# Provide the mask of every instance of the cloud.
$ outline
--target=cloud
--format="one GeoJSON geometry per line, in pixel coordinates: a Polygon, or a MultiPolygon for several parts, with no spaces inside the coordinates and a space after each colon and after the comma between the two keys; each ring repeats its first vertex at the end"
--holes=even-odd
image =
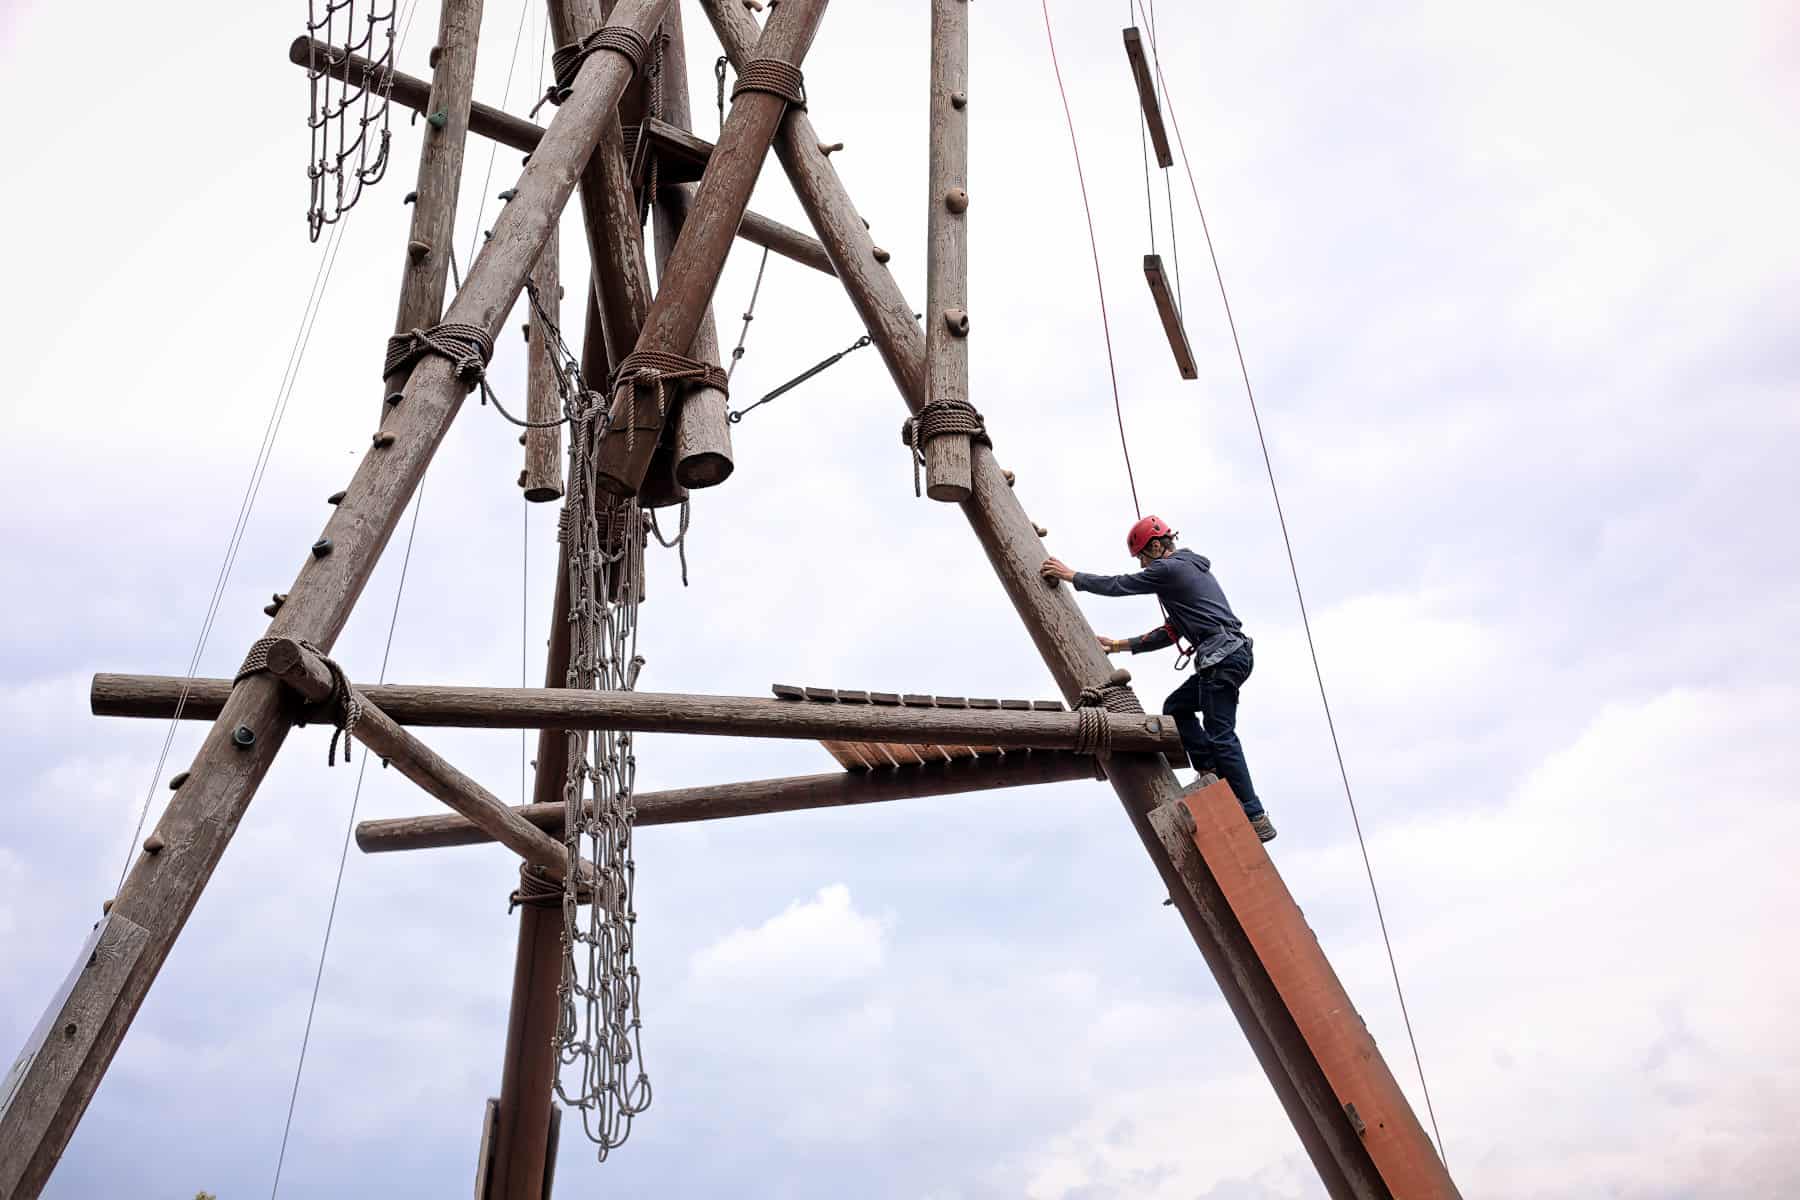
{"type": "Polygon", "coordinates": [[[854,910],[848,888],[840,883],[821,888],[811,900],[796,902],[755,928],[735,930],[692,956],[689,973],[699,985],[751,988],[778,982],[787,994],[815,992],[877,972],[883,963],[883,923],[854,910]]]}

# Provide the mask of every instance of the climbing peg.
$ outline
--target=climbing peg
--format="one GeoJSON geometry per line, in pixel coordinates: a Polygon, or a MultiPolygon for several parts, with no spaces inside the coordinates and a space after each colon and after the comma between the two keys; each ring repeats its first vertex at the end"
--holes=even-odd
{"type": "Polygon", "coordinates": [[[950,98],[950,102],[953,108],[959,111],[965,109],[968,101],[967,94],[961,91],[951,92],[950,98]]]}
{"type": "Polygon", "coordinates": [[[945,323],[950,334],[955,337],[961,338],[968,336],[970,325],[969,316],[965,310],[957,309],[946,309],[944,314],[945,323]]]}
{"type": "Polygon", "coordinates": [[[418,196],[417,190],[409,191],[403,198],[403,205],[408,205],[416,203],[418,196]]]}
{"type": "Polygon", "coordinates": [[[1010,488],[1015,486],[1016,482],[1016,476],[1013,471],[1006,469],[1002,469],[1001,473],[1006,484],[1010,488]]]}
{"type": "Polygon", "coordinates": [[[391,407],[397,407],[404,398],[404,392],[396,391],[388,394],[384,397],[386,404],[391,407]]]}
{"type": "Polygon", "coordinates": [[[272,602],[264,606],[263,611],[268,617],[274,617],[278,613],[286,599],[286,594],[278,594],[273,595],[272,602]]]}
{"type": "MultiPolygon", "coordinates": [[[[104,900],[102,906],[103,916],[109,914],[114,906],[117,897],[104,900]]],[[[67,1028],[71,1031],[76,1027],[72,1024],[67,1028]]],[[[68,1036],[73,1036],[72,1032],[68,1032],[68,1036]]]]}
{"type": "Polygon", "coordinates": [[[1034,523],[1033,527],[1037,537],[1041,539],[1048,537],[1048,530],[1044,527],[1034,523]]]}
{"type": "Polygon", "coordinates": [[[945,195],[945,206],[951,213],[960,214],[966,211],[969,205],[969,197],[967,191],[962,188],[952,188],[945,195]]]}
{"type": "Polygon", "coordinates": [[[509,202],[517,196],[518,192],[518,188],[508,188],[497,194],[497,198],[505,202],[509,202]]]}
{"type": "Polygon", "coordinates": [[[521,433],[518,439],[519,444],[523,446],[527,443],[527,434],[521,433]]]}
{"type": "Polygon", "coordinates": [[[190,773],[186,771],[182,771],[171,777],[168,783],[170,790],[177,790],[190,778],[190,773]]]}
{"type": "Polygon", "coordinates": [[[153,832],[144,842],[142,848],[145,853],[153,855],[158,853],[165,847],[165,843],[159,834],[153,832]]]}
{"type": "Polygon", "coordinates": [[[346,491],[341,490],[328,497],[327,503],[334,507],[340,505],[347,495],[346,491]]]}
{"type": "Polygon", "coordinates": [[[409,259],[414,263],[423,262],[429,255],[432,247],[426,242],[414,239],[409,241],[407,247],[409,259]]]}
{"type": "Polygon", "coordinates": [[[528,470],[522,469],[519,474],[517,482],[519,487],[523,488],[527,485],[529,474],[528,470]]]}
{"type": "Polygon", "coordinates": [[[428,66],[434,70],[439,64],[444,48],[442,45],[434,45],[430,50],[428,56],[428,66]]]}
{"type": "Polygon", "coordinates": [[[821,142],[817,144],[818,151],[823,155],[828,156],[833,153],[844,149],[844,142],[829,143],[821,142]]]}
{"type": "Polygon", "coordinates": [[[890,261],[891,255],[887,250],[879,246],[874,246],[872,250],[873,257],[878,263],[885,264],[890,261]]]}
{"type": "Polygon", "coordinates": [[[312,553],[316,559],[322,559],[331,553],[333,546],[330,538],[324,537],[315,542],[311,548],[312,553]]]}
{"type": "Polygon", "coordinates": [[[234,730],[231,736],[233,744],[242,749],[248,749],[254,745],[256,738],[255,732],[248,725],[239,725],[234,730]]]}
{"type": "Polygon", "coordinates": [[[744,5],[747,10],[755,12],[762,12],[764,7],[760,0],[743,0],[744,5]]]}
{"type": "Polygon", "coordinates": [[[430,114],[426,118],[428,125],[437,130],[442,130],[448,123],[448,111],[441,109],[430,114]]]}
{"type": "Polygon", "coordinates": [[[394,433],[384,431],[376,432],[372,437],[372,443],[375,448],[385,448],[392,445],[396,441],[394,433]]]}

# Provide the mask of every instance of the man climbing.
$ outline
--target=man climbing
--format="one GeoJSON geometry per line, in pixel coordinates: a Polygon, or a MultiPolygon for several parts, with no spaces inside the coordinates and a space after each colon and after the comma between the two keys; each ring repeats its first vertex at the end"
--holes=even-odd
{"type": "Polygon", "coordinates": [[[1110,576],[1076,572],[1054,557],[1041,564],[1043,576],[1070,582],[1078,590],[1111,597],[1155,593],[1167,619],[1162,626],[1136,638],[1098,638],[1103,651],[1142,653],[1175,644],[1183,657],[1191,657],[1196,673],[1167,697],[1162,712],[1174,718],[1191,763],[1201,774],[1216,773],[1231,786],[1260,841],[1271,841],[1277,833],[1255,792],[1235,726],[1240,687],[1253,670],[1252,645],[1210,569],[1210,560],[1189,550],[1176,548],[1176,533],[1157,516],[1145,516],[1128,531],[1128,549],[1142,569],[1136,573],[1110,576]]]}

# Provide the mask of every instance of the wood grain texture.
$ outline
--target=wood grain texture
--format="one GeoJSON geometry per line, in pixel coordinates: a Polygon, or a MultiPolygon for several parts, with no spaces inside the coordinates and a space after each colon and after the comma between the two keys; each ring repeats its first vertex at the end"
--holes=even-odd
{"type": "MultiPolygon", "coordinates": [[[[409,726],[514,729],[568,728],[945,746],[953,750],[975,746],[1072,750],[1079,736],[1077,713],[802,703],[747,697],[654,693],[386,684],[357,689],[395,721],[409,726]]],[[[230,692],[229,681],[160,676],[100,674],[95,676],[90,697],[95,715],[169,718],[186,685],[185,719],[203,719],[220,710],[230,692]]],[[[1158,714],[1110,714],[1106,715],[1112,749],[1122,754],[1179,753],[1181,743],[1172,721],[1158,714]]]]}
{"type": "MultiPolygon", "coordinates": [[[[18,1192],[33,1196],[42,1188],[292,724],[278,681],[258,675],[233,688],[158,825],[165,849],[134,861],[112,910],[149,932],[144,951],[122,979],[79,980],[80,1001],[104,1011],[92,1050],[71,1077],[56,1081],[57,1095],[42,1098],[55,1112],[41,1132],[17,1128],[10,1114],[0,1120],[0,1144],[18,1144],[27,1161],[18,1192]],[[236,744],[231,732],[242,725],[255,739],[247,749],[236,744]]],[[[324,526],[333,552],[319,558],[296,546],[302,566],[268,632],[306,639],[329,652],[467,393],[447,360],[432,356],[414,367],[402,401],[383,425],[396,439],[385,450],[370,447],[324,526]]],[[[617,54],[590,57],[518,182],[516,197],[501,214],[445,319],[477,325],[497,335],[600,134],[602,118],[615,110],[629,73],[617,54]]],[[[669,0],[623,0],[617,14],[647,38],[660,20],[669,0]]]]}
{"type": "MultiPolygon", "coordinates": [[[[634,797],[637,827],[754,816],[939,796],[1098,778],[1095,759],[1069,752],[1033,752],[996,759],[930,763],[875,772],[834,771],[820,774],[642,793],[634,797]]],[[[356,829],[357,846],[368,853],[486,844],[492,840],[473,823],[448,813],[424,816],[364,821],[356,829]]],[[[563,804],[536,803],[516,809],[525,819],[551,835],[561,836],[565,812],[563,804]]]]}
{"type": "MultiPolygon", "coordinates": [[[[438,31],[436,66],[425,112],[446,115],[442,128],[421,121],[422,141],[408,245],[422,244],[430,249],[422,257],[405,252],[394,333],[426,328],[438,322],[447,290],[452,240],[468,130],[483,5],[482,0],[443,0],[438,31]]],[[[385,397],[402,389],[408,370],[384,378],[378,424],[386,421],[389,410],[385,397]]]]}
{"type": "Polygon", "coordinates": [[[1172,350],[1180,376],[1184,381],[1197,379],[1197,368],[1175,297],[1170,286],[1159,255],[1149,254],[1143,259],[1144,271],[1158,315],[1172,350]]]}
{"type": "MultiPolygon", "coordinates": [[[[942,315],[951,310],[969,311],[967,209],[956,210],[946,199],[954,190],[966,194],[968,175],[968,107],[952,105],[952,95],[968,96],[969,43],[968,0],[931,0],[931,36],[929,86],[929,164],[928,177],[926,351],[929,398],[967,402],[969,391],[969,337],[954,335],[942,315]]],[[[946,435],[922,442],[926,495],[941,502],[963,502],[971,495],[970,439],[965,435],[946,435]]]]}
{"type": "Polygon", "coordinates": [[[1149,63],[1139,29],[1127,26],[1123,32],[1124,44],[1146,125],[1159,167],[1170,168],[1174,161],[1149,63]]]}
{"type": "Polygon", "coordinates": [[[559,238],[554,228],[530,274],[531,282],[549,322],[539,313],[538,306],[527,304],[528,318],[525,326],[528,349],[526,418],[534,426],[524,430],[524,464],[518,481],[527,502],[544,503],[563,496],[561,426],[553,423],[563,414],[558,372],[558,352],[552,340],[552,326],[560,328],[561,295],[559,238]]]}

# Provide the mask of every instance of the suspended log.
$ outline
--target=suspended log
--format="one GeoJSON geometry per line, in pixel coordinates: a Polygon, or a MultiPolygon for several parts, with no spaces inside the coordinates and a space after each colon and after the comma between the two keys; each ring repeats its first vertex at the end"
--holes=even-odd
{"type": "MultiPolygon", "coordinates": [[[[747,211],[736,236],[824,274],[833,274],[832,264],[821,243],[803,232],[755,212],[747,211]]],[[[532,152],[545,132],[542,126],[478,102],[472,104],[468,131],[525,153],[532,152]]],[[[302,36],[290,44],[289,60],[304,68],[315,49],[321,56],[332,55],[326,74],[359,83],[367,79],[378,91],[382,72],[368,59],[355,55],[342,56],[326,43],[302,36]]],[[[430,85],[425,81],[402,72],[393,71],[391,101],[418,112],[430,112],[430,85]]]]}
{"type": "MultiPolygon", "coordinates": [[[[37,1195],[47,1179],[291,726],[292,713],[278,680],[258,675],[244,680],[216,710],[221,718],[208,733],[157,826],[165,847],[132,863],[112,909],[149,934],[142,951],[122,979],[85,974],[74,982],[69,996],[98,1022],[92,1046],[71,1075],[31,1066],[20,1080],[14,1100],[0,1115],[0,1146],[23,1162],[13,1194],[37,1195]]],[[[324,551],[302,555],[302,565],[270,627],[271,635],[306,639],[329,652],[467,393],[448,359],[433,356],[420,361],[409,376],[403,401],[383,425],[393,444],[369,449],[325,526],[324,551]]],[[[591,56],[579,71],[571,97],[558,112],[445,317],[497,336],[600,134],[602,118],[615,110],[631,71],[621,55],[591,56]]],[[[651,38],[670,0],[623,0],[616,15],[644,38],[651,38]]]]}
{"type": "Polygon", "coordinates": [[[1181,378],[1185,380],[1197,379],[1197,369],[1181,317],[1158,254],[1149,254],[1144,257],[1144,270],[1154,302],[1176,361],[1181,378]]]}
{"type": "Polygon", "coordinates": [[[1159,167],[1166,168],[1173,166],[1173,158],[1151,69],[1139,30],[1135,27],[1126,27],[1123,32],[1124,44],[1135,82],[1145,123],[1159,167]]]}
{"type": "MultiPolygon", "coordinates": [[[[643,793],[633,797],[637,827],[762,815],[984,791],[1099,778],[1096,758],[1067,752],[1035,751],[996,759],[916,764],[880,772],[835,771],[814,775],[643,793]]],[[[370,853],[482,844],[492,841],[479,827],[456,815],[435,814],[427,816],[364,821],[355,829],[358,847],[370,853]]],[[[515,811],[551,836],[561,836],[566,808],[561,802],[528,804],[515,811]]]]}
{"type": "MultiPolygon", "coordinates": [[[[682,234],[673,249],[634,352],[644,354],[685,355],[693,344],[717,284],[718,276],[771,142],[789,104],[783,96],[760,90],[743,90],[736,96],[692,203],[682,234]]],[[[665,413],[669,393],[679,386],[672,381],[662,386],[663,400],[659,401],[656,387],[644,385],[622,388],[613,405],[611,426],[600,442],[598,476],[602,486],[620,495],[635,495],[641,488],[665,413]]],[[[823,15],[825,0],[784,0],[772,14],[757,46],[758,58],[800,67],[823,15]]]]}
{"type": "Polygon", "coordinates": [[[562,415],[558,354],[552,334],[552,323],[560,327],[559,237],[554,229],[531,273],[531,281],[545,314],[541,316],[536,305],[528,305],[526,336],[528,344],[527,405],[526,417],[531,426],[524,431],[525,460],[519,481],[526,501],[546,502],[563,496],[560,425],[550,424],[562,415]]]}
{"type": "MultiPolygon", "coordinates": [[[[1146,814],[1178,795],[1176,779],[1166,764],[1145,756],[1114,756],[1107,774],[1135,831],[1164,880],[1187,927],[1296,1130],[1329,1195],[1333,1198],[1380,1195],[1384,1187],[1343,1112],[1332,1103],[1329,1085],[1290,1027],[1264,1017],[1274,991],[1232,916],[1206,898],[1197,901],[1177,881],[1175,867],[1146,814]]],[[[875,261],[869,233],[826,155],[807,112],[790,113],[774,146],[797,195],[909,410],[916,414],[926,398],[925,345],[911,308],[892,276],[875,261]]],[[[972,448],[972,497],[961,507],[1033,641],[1067,699],[1073,702],[1082,688],[1107,678],[1110,665],[1069,589],[1047,584],[1039,573],[1044,547],[989,447],[972,448]]],[[[756,23],[736,0],[699,0],[732,63],[742,66],[756,45],[756,23]]]]}
{"type": "MultiPolygon", "coordinates": [[[[967,281],[968,73],[968,0],[931,0],[926,346],[929,399],[933,402],[967,403],[969,390],[968,320],[952,316],[969,310],[967,281]]],[[[921,439],[926,495],[935,500],[960,503],[970,496],[970,435],[948,433],[921,439]]]]}
{"type": "MultiPolygon", "coordinates": [[[[425,112],[443,116],[442,124],[435,120],[424,123],[413,210],[394,332],[398,334],[435,325],[443,310],[470,112],[483,0],[444,0],[441,11],[433,82],[427,96],[425,112]]],[[[384,378],[377,427],[386,420],[390,399],[402,391],[407,369],[384,378]]]]}
{"type": "MultiPolygon", "coordinates": [[[[387,684],[368,686],[361,691],[398,723],[421,727],[594,729],[815,740],[864,741],[1041,749],[1074,749],[1081,741],[1080,729],[1088,714],[945,708],[799,704],[770,699],[643,692],[591,692],[560,689],[496,688],[387,684]]],[[[100,674],[95,677],[90,699],[95,715],[171,718],[186,687],[182,716],[202,720],[218,712],[232,689],[229,681],[165,676],[100,674]]],[[[1158,714],[1104,714],[1111,750],[1130,753],[1181,752],[1179,737],[1171,721],[1158,714]]]]}

